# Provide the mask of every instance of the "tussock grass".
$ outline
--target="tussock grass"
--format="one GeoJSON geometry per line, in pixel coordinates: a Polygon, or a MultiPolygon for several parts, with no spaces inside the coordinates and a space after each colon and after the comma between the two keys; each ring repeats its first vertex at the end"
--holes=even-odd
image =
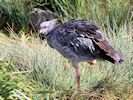
{"type": "MultiPolygon", "coordinates": [[[[29,23],[29,18],[28,5],[25,3],[27,3],[26,1],[28,0],[0,0],[0,6],[6,8],[7,12],[9,13],[8,18],[9,16],[9,19],[5,19],[6,23],[8,23],[8,25],[9,25],[17,32],[23,29],[23,30],[27,31],[29,23]]],[[[4,14],[3,17],[5,17],[4,14]]],[[[4,11],[3,13],[5,13],[4,11]]],[[[1,17],[2,19],[2,16],[1,17]]]]}
{"type": "MultiPolygon", "coordinates": [[[[78,18],[87,19],[91,21],[94,21],[100,24],[100,25],[104,25],[105,27],[110,23],[111,28],[113,28],[114,22],[120,27],[121,27],[121,25],[125,23],[126,19],[129,19],[132,13],[132,1],[130,0],[118,0],[120,1],[114,0],[81,0],[69,0],[71,1],[65,0],[47,0],[42,3],[47,3],[53,7],[54,9],[58,14],[59,18],[61,18],[63,20],[73,19],[78,18]]],[[[39,0],[34,0],[37,1],[39,2],[39,0]]],[[[41,0],[40,5],[42,2],[41,0]]]]}
{"type": "Polygon", "coordinates": [[[5,35],[0,34],[0,59],[3,60],[8,60],[12,62],[19,72],[20,73],[24,73],[22,72],[28,73],[28,79],[37,81],[43,84],[43,91],[44,97],[51,98],[77,98],[85,99],[102,98],[110,98],[111,94],[113,99],[114,96],[114,100],[117,98],[128,98],[129,94],[126,92],[131,90],[132,89],[133,73],[132,74],[133,68],[132,69],[133,63],[133,58],[132,53],[133,47],[133,43],[131,39],[131,30],[127,30],[126,26],[122,26],[117,32],[117,36],[113,36],[113,38],[111,34],[108,34],[108,36],[113,43],[115,48],[123,53],[125,57],[125,61],[121,64],[118,65],[114,65],[110,63],[105,61],[101,61],[99,62],[95,65],[91,66],[87,63],[84,62],[80,64],[81,76],[81,85],[82,91],[83,92],[79,93],[75,90],[76,88],[75,75],[74,70],[65,58],[62,57],[57,51],[52,49],[47,45],[46,41],[41,41],[40,39],[36,39],[32,37],[28,36],[23,32],[22,31],[21,36],[17,36],[13,34],[9,37],[3,36],[5,35]]]}
{"type": "MultiPolygon", "coordinates": [[[[37,0],[32,0],[39,3],[36,3],[41,6],[41,1],[45,4],[50,4],[58,14],[59,18],[64,21],[67,21],[68,19],[79,18],[86,19],[97,22],[101,27],[104,33],[112,42],[115,48],[123,53],[125,57],[125,61],[121,64],[117,65],[114,65],[106,61],[100,61],[95,65],[92,66],[85,62],[80,64],[81,76],[81,86],[82,92],[77,92],[76,88],[75,75],[74,70],[66,59],[61,56],[57,51],[52,49],[47,45],[46,41],[42,41],[38,38],[36,38],[29,36],[24,32],[19,32],[19,36],[12,31],[10,37],[8,37],[0,33],[0,61],[9,61],[14,65],[15,69],[13,73],[28,77],[26,80],[39,82],[42,86],[42,90],[37,91],[30,95],[33,99],[37,100],[43,96],[44,99],[74,99],[87,100],[85,99],[94,100],[114,100],[131,98],[133,85],[133,58],[132,54],[133,50],[133,44],[131,35],[133,30],[131,12],[132,14],[132,4],[131,0],[87,0],[69,0],[71,1],[65,0],[47,0],[43,1],[37,0]]],[[[20,24],[20,27],[26,27],[27,21],[27,17],[25,14],[24,1],[18,0],[19,2],[15,5],[14,4],[17,0],[11,1],[5,0],[7,2],[2,2],[4,0],[0,0],[1,5],[8,4],[8,9],[10,12],[12,18],[12,22],[16,23],[16,25],[20,24]],[[15,8],[15,12],[11,11],[15,8]]]]}

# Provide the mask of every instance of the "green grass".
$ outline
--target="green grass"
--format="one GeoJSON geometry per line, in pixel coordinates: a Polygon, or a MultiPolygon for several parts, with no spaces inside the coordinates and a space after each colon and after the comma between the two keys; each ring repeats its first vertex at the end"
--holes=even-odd
{"type": "Polygon", "coordinates": [[[88,19],[88,20],[97,22],[102,28],[103,26],[106,27],[109,23],[111,28],[114,28],[114,22],[119,28],[122,25],[131,18],[132,14],[133,7],[132,4],[133,4],[132,0],[118,0],[120,1],[114,0],[73,0],[27,0],[0,0],[0,6],[6,7],[8,12],[10,16],[11,23],[9,24],[13,24],[10,26],[14,28],[14,30],[18,31],[22,29],[27,32],[30,18],[30,12],[31,14],[30,8],[31,10],[33,6],[44,8],[48,6],[52,7],[57,14],[60,20],[61,19],[62,21],[66,21],[69,19],[73,19],[77,18],[88,19]]]}
{"type": "MultiPolygon", "coordinates": [[[[66,21],[73,18],[81,18],[96,22],[99,24],[103,32],[109,39],[117,50],[123,53],[125,57],[125,61],[122,64],[114,65],[109,62],[105,61],[100,61],[95,65],[89,65],[88,63],[84,62],[80,64],[81,76],[81,87],[82,91],[77,93],[76,86],[75,75],[74,70],[66,59],[60,55],[57,51],[52,49],[47,45],[46,40],[42,41],[38,38],[35,38],[26,34],[25,30],[17,33],[21,35],[17,35],[12,30],[10,33],[10,38],[0,33],[0,60],[10,62],[14,67],[14,71],[10,70],[10,74],[15,73],[15,77],[20,77],[22,78],[21,82],[24,84],[27,83],[27,86],[23,85],[19,85],[26,91],[21,91],[21,93],[17,91],[15,93],[19,95],[23,94],[23,97],[27,96],[27,98],[32,98],[36,100],[43,98],[47,100],[56,99],[62,99],[66,100],[66,98],[83,100],[87,99],[92,100],[98,99],[103,100],[117,100],[117,98],[125,100],[133,95],[128,91],[132,91],[133,85],[133,58],[132,54],[133,50],[132,33],[133,29],[131,12],[132,14],[132,5],[130,0],[104,0],[106,1],[100,0],[76,0],[78,1],[72,0],[71,1],[65,0],[47,0],[43,1],[39,0],[29,0],[39,6],[47,4],[51,4],[57,13],[59,17],[62,21],[66,21]],[[28,86],[32,86],[30,90],[28,86]]],[[[25,11],[23,7],[24,5],[24,1],[18,0],[19,1],[14,7],[13,3],[17,1],[12,1],[4,0],[9,4],[8,9],[13,18],[12,22],[16,21],[21,27],[26,27],[27,23],[27,16],[25,16],[25,11]],[[12,12],[12,8],[20,11],[13,14],[12,12]]],[[[7,4],[1,0],[1,5],[7,4]]]]}
{"type": "MultiPolygon", "coordinates": [[[[23,30],[27,31],[29,23],[28,7],[26,4],[26,0],[0,0],[0,5],[1,7],[5,7],[7,11],[9,14],[8,19],[6,19],[4,20],[8,22],[5,23],[9,23],[7,24],[17,32],[23,29],[23,30]]],[[[1,19],[3,19],[2,16],[1,19]]]]}
{"type": "MultiPolygon", "coordinates": [[[[26,73],[30,73],[28,75],[28,79],[36,81],[43,84],[43,90],[42,94],[46,94],[43,96],[49,98],[54,98],[58,97],[60,98],[68,96],[68,97],[73,98],[77,98],[77,97],[82,99],[96,97],[100,98],[101,93],[102,89],[106,93],[109,91],[120,98],[126,98],[130,95],[126,92],[132,89],[133,73],[132,74],[133,68],[132,69],[133,62],[132,58],[133,60],[132,54],[133,46],[132,48],[133,43],[131,39],[131,30],[127,30],[127,25],[124,26],[117,30],[117,36],[113,36],[108,34],[108,36],[114,45],[115,48],[123,53],[125,57],[125,59],[124,63],[118,65],[114,65],[110,63],[105,61],[101,61],[96,64],[97,65],[91,66],[86,63],[82,63],[80,64],[81,76],[81,87],[83,92],[79,93],[76,92],[76,86],[74,69],[70,67],[72,66],[67,62],[67,60],[60,55],[57,51],[50,48],[45,41],[42,41],[29,36],[27,36],[23,34],[19,37],[12,34],[10,38],[5,37],[1,36],[4,40],[0,44],[0,59],[12,61],[14,65],[21,72],[26,71],[26,73]]],[[[107,96],[103,96],[103,98],[106,97],[107,96]]]]}
{"type": "Polygon", "coordinates": [[[24,73],[23,71],[23,73],[18,71],[14,65],[13,66],[12,62],[6,61],[0,61],[0,77],[1,75],[0,80],[0,100],[15,100],[13,99],[18,100],[18,99],[20,100],[24,99],[25,100],[29,100],[33,94],[33,91],[38,91],[36,90],[40,89],[41,85],[40,86],[37,82],[33,81],[30,81],[26,79],[26,75],[28,75],[28,73],[24,73]]]}
{"type": "MultiPolygon", "coordinates": [[[[131,11],[133,10],[132,5],[132,1],[130,0],[118,0],[120,1],[114,0],[81,0],[46,0],[46,1],[42,3],[48,3],[49,5],[51,4],[52,6],[58,14],[59,18],[62,18],[60,19],[65,20],[77,18],[87,19],[91,21],[94,21],[100,24],[101,25],[107,26],[108,22],[110,25],[112,29],[115,21],[118,26],[121,27],[121,25],[125,23],[126,19],[129,19],[130,14],[131,16],[131,11]]],[[[37,1],[39,2],[39,0],[34,0],[37,1]]],[[[42,2],[41,0],[40,5],[42,2]]]]}

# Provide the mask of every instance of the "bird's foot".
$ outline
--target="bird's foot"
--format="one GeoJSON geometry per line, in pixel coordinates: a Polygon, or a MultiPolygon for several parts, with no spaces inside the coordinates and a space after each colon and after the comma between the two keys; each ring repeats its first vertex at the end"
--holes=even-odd
{"type": "Polygon", "coordinates": [[[77,87],[77,91],[80,92],[83,90],[79,87],[77,87]]]}

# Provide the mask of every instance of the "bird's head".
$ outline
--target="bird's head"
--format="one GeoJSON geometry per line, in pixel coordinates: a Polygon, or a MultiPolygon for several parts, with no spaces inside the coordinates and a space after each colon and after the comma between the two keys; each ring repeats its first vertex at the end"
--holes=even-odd
{"type": "Polygon", "coordinates": [[[40,28],[39,33],[41,33],[45,35],[46,35],[56,27],[59,20],[57,19],[51,19],[53,20],[43,22],[40,24],[40,28]]]}

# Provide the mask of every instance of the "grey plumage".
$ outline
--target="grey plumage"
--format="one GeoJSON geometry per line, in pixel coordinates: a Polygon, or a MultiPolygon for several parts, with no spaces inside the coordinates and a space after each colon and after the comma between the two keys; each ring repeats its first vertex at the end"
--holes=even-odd
{"type": "MultiPolygon", "coordinates": [[[[114,51],[114,55],[111,56],[115,56],[115,52],[117,55],[117,51],[115,51],[113,47],[112,47],[110,42],[102,35],[98,32],[100,29],[99,27],[94,24],[84,20],[72,20],[68,22],[60,25],[50,32],[46,37],[48,44],[53,48],[60,52],[63,56],[67,58],[71,61],[78,62],[76,63],[83,61],[90,61],[98,58],[105,59],[108,53],[113,53],[114,51]],[[104,45],[103,48],[102,48],[98,45],[104,45]],[[106,50],[107,48],[108,50],[108,51],[106,50]]],[[[114,63],[115,61],[109,56],[107,60],[108,60],[114,63]]],[[[116,56],[117,61],[116,62],[118,62],[123,59],[121,58],[116,56]]]]}
{"type": "MultiPolygon", "coordinates": [[[[59,52],[66,58],[68,58],[71,62],[73,67],[77,69],[78,67],[78,63],[82,61],[93,61],[97,59],[102,59],[107,60],[113,63],[119,63],[123,61],[124,59],[122,54],[116,51],[108,40],[102,35],[99,27],[93,23],[91,23],[85,20],[72,20],[60,25],[59,25],[55,28],[54,26],[52,30],[45,29],[45,32],[49,32],[47,33],[43,33],[46,34],[46,38],[49,45],[51,47],[55,49],[59,52]]],[[[51,21],[49,22],[45,22],[41,24],[42,28],[41,26],[42,30],[44,26],[56,24],[55,21],[51,21]]],[[[78,71],[76,71],[76,75],[78,84],[79,87],[79,77],[77,76],[80,76],[78,71]]]]}

